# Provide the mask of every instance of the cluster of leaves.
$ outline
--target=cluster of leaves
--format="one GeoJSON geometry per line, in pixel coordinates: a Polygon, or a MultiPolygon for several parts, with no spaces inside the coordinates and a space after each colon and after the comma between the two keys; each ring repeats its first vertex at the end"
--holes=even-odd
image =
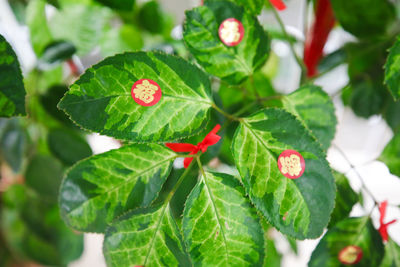
{"type": "MultiPolygon", "coordinates": [[[[357,245],[365,252],[359,266],[391,266],[399,263],[400,248],[391,239],[385,247],[369,216],[348,218],[353,205],[361,201],[342,174],[332,172],[326,159],[326,153],[335,134],[337,121],[331,97],[309,79],[288,96],[277,93],[271,83],[271,37],[257,19],[264,5],[262,0],[241,1],[205,0],[203,5],[186,12],[182,41],[169,38],[170,19],[162,14],[157,3],[151,0],[137,9],[132,1],[98,1],[114,10],[90,1],[54,1],[57,11],[48,25],[44,13],[45,1],[31,0],[27,8],[26,21],[30,28],[32,45],[39,59],[37,68],[26,78],[27,104],[22,78],[15,55],[4,39],[0,43],[0,51],[4,45],[0,68],[19,75],[0,81],[1,116],[30,115],[27,119],[4,120],[4,127],[0,125],[1,157],[18,173],[25,155],[29,155],[24,170],[25,184],[11,186],[2,196],[1,225],[5,240],[13,253],[46,264],[64,264],[77,256],[82,243],[61,223],[58,212],[68,226],[77,231],[105,233],[104,254],[108,266],[279,266],[280,257],[268,232],[275,228],[289,238],[301,240],[320,237],[328,229],[311,257],[310,266],[340,266],[338,251],[349,245],[357,245]],[[102,56],[111,55],[88,69],[68,89],[50,80],[62,70],[59,64],[75,53],[82,57],[93,49],[99,43],[102,56]],[[192,155],[195,159],[187,169],[176,168],[174,162],[187,155],[174,152],[165,146],[166,142],[199,143],[217,123],[222,124],[221,141],[206,152],[192,155]],[[140,79],[154,80],[162,89],[162,97],[156,105],[148,107],[136,104],[131,95],[131,86],[140,79]],[[296,150],[303,156],[306,168],[299,179],[288,179],[278,170],[277,157],[285,150],[296,150]],[[121,141],[121,148],[89,157],[91,152],[76,125],[85,130],[110,136],[121,141]],[[227,18],[234,18],[241,22],[245,30],[243,38],[238,45],[230,47],[221,42],[218,32],[219,25],[227,18]],[[115,53],[140,49],[146,43],[146,50],[165,50],[165,40],[176,55],[156,51],[115,53]],[[235,175],[217,172],[222,163],[237,171],[235,175]],[[119,28],[111,27],[110,21],[117,16],[123,23],[119,28]],[[60,178],[65,166],[70,166],[61,182],[60,178]],[[52,244],[47,256],[41,252],[52,244]],[[70,119],[53,104],[59,101],[58,106],[70,119]],[[59,208],[54,202],[58,195],[59,208]]],[[[348,44],[323,60],[319,67],[330,69],[339,63],[348,62],[350,83],[343,93],[343,99],[362,117],[382,113],[396,134],[380,157],[395,175],[399,175],[400,140],[398,102],[400,95],[397,57],[400,44],[396,43],[387,58],[386,49],[395,42],[396,34],[394,7],[390,1],[370,0],[373,11],[366,9],[365,1],[332,0],[335,15],[343,28],[356,36],[359,42],[348,44]],[[381,68],[386,61],[386,74],[381,68]]]]}

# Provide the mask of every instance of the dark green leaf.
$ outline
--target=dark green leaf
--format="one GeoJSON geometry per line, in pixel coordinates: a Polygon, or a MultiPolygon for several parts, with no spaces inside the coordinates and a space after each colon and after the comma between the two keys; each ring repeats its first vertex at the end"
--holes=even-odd
{"type": "Polygon", "coordinates": [[[318,65],[318,72],[321,73],[331,70],[344,63],[347,58],[347,55],[345,49],[341,48],[337,50],[329,54],[328,54],[321,59],[318,65]]]}
{"type": "Polygon", "coordinates": [[[163,14],[161,10],[161,8],[157,1],[147,1],[140,9],[138,15],[138,21],[140,26],[144,29],[152,33],[162,33],[164,24],[163,14]]]}
{"type": "Polygon", "coordinates": [[[396,100],[400,99],[400,41],[399,37],[398,37],[396,42],[390,50],[390,52],[385,65],[385,83],[388,87],[394,99],[396,100]]]}
{"type": "Polygon", "coordinates": [[[32,260],[44,265],[63,266],[76,259],[81,255],[83,248],[83,236],[75,234],[65,226],[60,217],[57,205],[46,203],[37,195],[22,185],[13,185],[6,191],[2,197],[3,204],[0,217],[1,221],[0,226],[6,240],[8,246],[13,253],[20,260],[32,260]]]}
{"type": "Polygon", "coordinates": [[[385,34],[389,25],[395,20],[395,6],[388,0],[354,0],[350,1],[346,0],[332,0],[332,6],[334,10],[335,16],[345,30],[360,38],[372,38],[381,36],[385,34]]]}
{"type": "Polygon", "coordinates": [[[166,266],[172,267],[179,266],[192,266],[184,247],[180,232],[171,213],[168,203],[158,206],[135,210],[128,213],[121,217],[108,228],[104,239],[103,249],[107,264],[112,267],[120,267],[143,266],[149,267],[166,266]]]}
{"type": "Polygon", "coordinates": [[[43,54],[38,63],[40,68],[45,69],[53,66],[63,62],[64,61],[71,58],[72,56],[76,51],[76,49],[72,43],[64,41],[56,41],[45,47],[43,54]]]}
{"type": "Polygon", "coordinates": [[[392,98],[391,96],[390,96],[386,98],[386,99],[388,103],[384,112],[384,116],[386,121],[388,125],[392,128],[393,132],[397,132],[400,128],[400,101],[395,102],[392,98]]]}
{"type": "Polygon", "coordinates": [[[380,267],[396,267],[400,266],[400,246],[396,244],[393,240],[389,239],[388,243],[385,246],[385,252],[384,257],[380,265],[380,267]]]}
{"type": "Polygon", "coordinates": [[[346,177],[342,174],[334,172],[335,181],[337,189],[335,203],[335,207],[332,213],[330,222],[329,223],[328,228],[330,228],[340,221],[348,217],[351,211],[353,206],[358,202],[358,195],[352,189],[346,177]]]}
{"type": "Polygon", "coordinates": [[[26,115],[25,106],[25,97],[26,93],[24,88],[23,79],[19,63],[16,55],[10,45],[5,39],[1,34],[0,37],[0,117],[9,117],[17,115],[26,115]]]}
{"type": "Polygon", "coordinates": [[[82,159],[83,159],[92,155],[92,151],[86,140],[76,133],[67,129],[51,129],[48,135],[48,145],[51,152],[66,165],[71,165],[82,159]]]}
{"type": "Polygon", "coordinates": [[[35,155],[30,161],[27,167],[25,175],[26,185],[35,190],[42,198],[49,198],[53,200],[56,200],[58,196],[60,184],[63,176],[63,171],[61,163],[54,158],[49,156],[43,155],[35,155]]]}
{"type": "Polygon", "coordinates": [[[211,2],[203,6],[198,7],[186,12],[186,21],[184,27],[184,40],[189,50],[203,67],[210,73],[232,84],[237,84],[245,80],[248,76],[252,75],[255,70],[263,65],[268,57],[269,47],[269,39],[266,33],[258,22],[257,18],[245,12],[243,8],[237,6],[230,2],[220,1],[211,2]],[[238,20],[243,24],[244,30],[244,36],[241,42],[237,46],[229,47],[225,45],[219,38],[218,31],[220,25],[226,18],[234,18],[238,20]]]}
{"type": "Polygon", "coordinates": [[[256,212],[246,197],[243,189],[239,182],[235,177],[225,174],[207,172],[190,194],[186,203],[183,218],[183,232],[185,243],[190,254],[194,266],[262,266],[264,255],[264,242],[262,229],[256,212]]]}
{"type": "Polygon", "coordinates": [[[176,154],[164,146],[153,144],[134,144],[91,157],[76,164],[68,171],[60,189],[60,201],[61,213],[67,224],[76,229],[84,231],[103,232],[108,224],[116,217],[133,208],[148,206],[158,195],[171,170],[172,162],[176,158],[176,154]]]}
{"type": "Polygon", "coordinates": [[[126,11],[131,11],[135,2],[135,0],[95,0],[105,5],[114,9],[126,11]]]}
{"type": "MultiPolygon", "coordinates": [[[[247,11],[255,15],[256,15],[260,14],[263,7],[265,1],[263,0],[228,0],[235,3],[237,3],[236,4],[244,7],[246,11],[247,11]]],[[[207,3],[219,1],[221,0],[204,0],[204,3],[207,3]]]]}
{"type": "Polygon", "coordinates": [[[309,262],[308,266],[312,267],[331,266],[329,267],[343,266],[338,259],[338,255],[341,250],[346,247],[352,245],[359,246],[363,252],[362,260],[357,264],[351,266],[379,266],[380,263],[383,257],[384,249],[381,237],[374,227],[371,221],[368,217],[360,217],[358,218],[348,218],[338,223],[324,235],[317,247],[314,251],[309,262]]]}
{"type": "Polygon", "coordinates": [[[328,94],[323,91],[319,86],[307,85],[302,87],[290,94],[282,97],[283,107],[298,118],[302,123],[305,128],[309,130],[314,137],[320,142],[324,150],[328,149],[336,131],[336,126],[337,122],[335,114],[335,109],[332,101],[328,94]]]}
{"type": "Polygon", "coordinates": [[[20,169],[23,161],[23,157],[26,150],[27,142],[27,138],[25,130],[22,127],[19,120],[14,118],[15,119],[0,119],[0,152],[1,158],[5,160],[10,166],[14,172],[18,172],[20,169]]]}
{"type": "Polygon", "coordinates": [[[379,159],[387,165],[391,173],[395,175],[400,177],[400,133],[397,133],[386,146],[379,159]]]}
{"type": "Polygon", "coordinates": [[[331,172],[320,145],[309,133],[307,129],[292,115],[281,109],[266,109],[242,120],[236,132],[232,145],[233,155],[247,193],[256,207],[267,219],[271,224],[284,234],[300,239],[311,238],[316,238],[321,235],[328,223],[333,209],[336,189],[331,172]],[[278,156],[287,149],[292,149],[300,152],[305,160],[305,171],[299,179],[288,179],[280,173],[277,162],[278,156]]]}
{"type": "Polygon", "coordinates": [[[60,108],[64,110],[78,124],[87,129],[121,139],[133,141],[171,141],[199,133],[206,125],[209,112],[212,105],[210,83],[208,78],[200,69],[178,57],[154,52],[137,52],[117,55],[106,59],[100,63],[87,70],[78,81],[74,83],[69,91],[59,104],[60,108]],[[162,91],[162,98],[156,105],[149,107],[141,106],[134,101],[131,95],[131,86],[140,79],[151,79],[159,85],[162,91]]]}

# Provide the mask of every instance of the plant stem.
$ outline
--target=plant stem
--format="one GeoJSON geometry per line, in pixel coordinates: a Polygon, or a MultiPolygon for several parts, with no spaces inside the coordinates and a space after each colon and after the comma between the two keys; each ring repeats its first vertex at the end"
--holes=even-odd
{"type": "Polygon", "coordinates": [[[198,164],[200,170],[205,180],[205,172],[202,165],[199,157],[196,157],[196,160],[198,164]]]}
{"type": "MultiPolygon", "coordinates": [[[[164,202],[164,204],[169,203],[175,193],[185,178],[191,169],[194,164],[192,162],[180,177],[171,190],[168,195],[164,202]]],[[[198,156],[195,157],[198,158],[198,156]]]]}
{"type": "Polygon", "coordinates": [[[230,114],[226,112],[220,108],[214,103],[213,102],[212,106],[214,109],[223,115],[230,120],[238,121],[242,120],[241,119],[230,114]]]}
{"type": "Polygon", "coordinates": [[[362,185],[362,187],[370,196],[374,202],[375,205],[379,205],[379,203],[372,193],[366,185],[361,175],[357,170],[355,166],[354,166],[341,148],[334,144],[333,145],[335,148],[342,156],[347,162],[352,170],[354,170],[354,171],[358,177],[362,185]]]}
{"type": "Polygon", "coordinates": [[[305,82],[306,78],[307,69],[303,61],[298,55],[295,50],[293,43],[290,38],[285,28],[285,26],[278,13],[275,9],[276,8],[272,8],[272,10],[277,21],[285,37],[288,41],[290,49],[296,61],[301,69],[301,82],[299,83],[303,84],[305,82]]]}

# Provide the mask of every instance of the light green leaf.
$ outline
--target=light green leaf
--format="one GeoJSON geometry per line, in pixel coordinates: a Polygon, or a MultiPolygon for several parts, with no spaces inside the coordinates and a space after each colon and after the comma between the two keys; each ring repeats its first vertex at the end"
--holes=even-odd
{"type": "Polygon", "coordinates": [[[76,164],[68,171],[60,189],[60,201],[61,213],[67,224],[76,229],[82,231],[103,232],[108,224],[114,219],[130,209],[148,206],[157,196],[170,172],[173,160],[176,158],[176,154],[164,146],[153,144],[134,144],[91,157],[76,164]]]}
{"type": "Polygon", "coordinates": [[[72,165],[78,161],[83,159],[92,155],[92,151],[90,147],[83,137],[76,133],[70,130],[62,128],[50,130],[47,139],[49,148],[52,153],[66,165],[72,165]]]}
{"type": "Polygon", "coordinates": [[[385,246],[385,252],[384,257],[381,263],[380,267],[396,267],[400,266],[400,246],[395,243],[392,239],[389,239],[388,243],[385,246]]]}
{"type": "Polygon", "coordinates": [[[390,52],[388,56],[387,61],[385,65],[385,83],[388,87],[394,99],[396,100],[400,99],[400,37],[397,37],[397,39],[394,45],[390,48],[390,52]]]}
{"type": "Polygon", "coordinates": [[[199,133],[206,125],[212,103],[209,78],[198,68],[182,59],[174,56],[154,52],[136,52],[122,54],[110,57],[86,71],[77,82],[72,85],[69,91],[59,104],[60,108],[64,110],[78,124],[87,129],[121,139],[133,141],[156,141],[160,142],[171,141],[199,133]],[[142,106],[136,103],[131,95],[131,86],[140,79],[151,79],[159,85],[162,91],[162,96],[158,104],[148,107],[142,106]]]}
{"type": "MultiPolygon", "coordinates": [[[[244,7],[246,11],[256,15],[260,14],[265,2],[264,0],[228,0],[235,3],[237,3],[236,4],[244,7]]],[[[207,3],[219,1],[221,0],[204,0],[204,3],[207,3]]]]}
{"type": "Polygon", "coordinates": [[[265,63],[269,53],[269,39],[266,33],[258,22],[257,18],[245,12],[243,8],[237,6],[231,2],[221,1],[216,1],[195,8],[186,12],[186,21],[184,25],[184,40],[189,50],[206,71],[232,84],[238,84],[244,80],[265,63]],[[219,38],[218,31],[220,25],[226,18],[234,18],[238,20],[243,24],[244,30],[244,36],[242,40],[238,45],[231,47],[226,46],[219,38]]]}
{"type": "Polygon", "coordinates": [[[187,254],[185,251],[180,232],[172,215],[170,210],[169,203],[153,207],[131,211],[112,224],[107,230],[103,246],[103,250],[108,266],[124,267],[139,266],[153,267],[166,266],[170,267],[181,266],[192,266],[187,254]]]}
{"type": "Polygon", "coordinates": [[[388,144],[387,144],[379,158],[379,160],[385,163],[388,167],[390,172],[395,175],[400,177],[400,133],[397,133],[388,144]]]}
{"type": "Polygon", "coordinates": [[[101,48],[101,54],[106,57],[107,56],[111,56],[115,54],[124,52],[140,50],[143,45],[143,40],[140,31],[133,25],[129,24],[125,24],[118,28],[113,27],[107,30],[102,39],[100,44],[101,48]]]}
{"type": "Polygon", "coordinates": [[[284,109],[285,109],[297,117],[302,123],[305,128],[309,130],[314,137],[320,142],[324,150],[328,149],[335,134],[337,121],[336,119],[334,106],[332,101],[328,94],[323,91],[320,87],[312,85],[307,85],[300,88],[294,92],[286,96],[283,96],[282,100],[284,109]]]}
{"type": "Polygon", "coordinates": [[[51,266],[65,266],[70,262],[78,258],[81,254],[83,250],[83,236],[73,232],[65,225],[61,219],[57,205],[45,201],[36,194],[24,186],[16,184],[10,187],[2,196],[2,207],[0,217],[0,227],[8,246],[15,256],[20,260],[25,260],[34,261],[42,265],[51,266]]]}
{"type": "Polygon", "coordinates": [[[331,2],[336,18],[344,29],[359,38],[368,39],[375,38],[384,35],[395,18],[395,11],[396,9],[390,0],[354,0],[350,1],[346,0],[332,0],[331,2]]]}
{"type": "Polygon", "coordinates": [[[335,203],[335,207],[332,213],[330,222],[329,223],[328,228],[330,228],[340,221],[346,218],[350,213],[353,207],[358,201],[359,197],[353,190],[350,185],[346,177],[342,174],[334,172],[335,181],[337,189],[335,203]]]}
{"type": "Polygon", "coordinates": [[[65,6],[53,16],[49,24],[51,32],[55,39],[67,40],[73,43],[77,49],[79,55],[84,55],[91,51],[98,45],[105,31],[105,27],[111,16],[110,9],[99,6],[80,4],[69,4],[65,6]]]}
{"type": "Polygon", "coordinates": [[[320,145],[294,116],[281,109],[265,109],[247,118],[242,119],[240,125],[236,131],[232,145],[233,155],[247,193],[255,206],[266,218],[271,224],[284,234],[300,239],[311,238],[316,238],[321,235],[328,223],[333,209],[336,190],[332,174],[320,145]],[[300,152],[305,160],[305,171],[299,179],[288,179],[280,173],[277,162],[278,156],[286,149],[292,149],[300,152]]]}
{"type": "Polygon", "coordinates": [[[346,247],[352,245],[362,248],[363,254],[361,261],[356,266],[379,266],[382,259],[384,250],[382,240],[379,234],[375,229],[369,217],[360,217],[358,218],[349,218],[342,221],[335,225],[335,227],[328,231],[321,240],[317,247],[314,251],[309,262],[308,267],[314,267],[327,266],[332,267],[339,266],[343,266],[338,259],[338,255],[341,250],[346,247]]]}
{"type": "Polygon", "coordinates": [[[262,229],[256,212],[246,197],[243,189],[239,182],[235,177],[225,174],[207,172],[190,194],[186,203],[183,218],[183,235],[194,266],[262,266],[264,255],[264,242],[262,229]]]}
{"type": "Polygon", "coordinates": [[[45,9],[46,1],[44,0],[33,0],[29,1],[26,12],[27,16],[27,24],[29,28],[30,32],[30,37],[33,48],[37,56],[41,56],[46,46],[52,42],[53,38],[48,25],[46,17],[45,9]]]}
{"type": "Polygon", "coordinates": [[[1,34],[0,37],[0,117],[9,117],[19,115],[26,115],[25,106],[25,96],[26,94],[23,82],[23,79],[19,63],[16,55],[10,45],[1,34]]]}

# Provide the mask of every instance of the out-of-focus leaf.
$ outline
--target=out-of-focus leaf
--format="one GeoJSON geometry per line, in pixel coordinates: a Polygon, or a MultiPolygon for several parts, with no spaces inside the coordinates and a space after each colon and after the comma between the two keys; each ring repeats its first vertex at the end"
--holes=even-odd
{"type": "Polygon", "coordinates": [[[58,64],[72,57],[72,56],[76,51],[76,49],[72,43],[65,41],[55,41],[45,47],[43,54],[39,60],[38,64],[40,69],[46,69],[58,64]]]}
{"type": "MultiPolygon", "coordinates": [[[[265,1],[263,0],[228,0],[237,4],[238,5],[243,6],[246,10],[247,11],[255,15],[256,15],[260,14],[263,7],[265,1]]],[[[221,0],[204,0],[204,3],[219,1],[221,0]]]]}
{"type": "Polygon", "coordinates": [[[152,0],[145,3],[141,7],[138,14],[138,21],[140,26],[144,29],[152,33],[162,33],[164,24],[163,13],[160,6],[157,1],[152,0]]]}
{"type": "Polygon", "coordinates": [[[400,133],[397,133],[392,139],[386,146],[381,155],[379,159],[387,165],[391,173],[395,175],[400,177],[400,133]]]}
{"type": "Polygon", "coordinates": [[[342,174],[334,172],[335,181],[337,190],[336,194],[335,203],[335,207],[332,213],[330,222],[329,223],[328,228],[330,228],[340,221],[348,217],[351,211],[353,206],[357,203],[358,199],[358,195],[354,192],[349,183],[346,177],[342,174]]]}
{"type": "Polygon", "coordinates": [[[10,45],[1,34],[0,37],[0,117],[9,117],[19,115],[26,115],[25,106],[25,96],[26,94],[23,82],[23,79],[19,63],[16,55],[10,45]]]}
{"type": "Polygon", "coordinates": [[[362,260],[357,264],[351,265],[360,267],[365,266],[378,266],[382,260],[384,252],[384,249],[381,237],[378,232],[374,227],[369,217],[359,217],[357,218],[348,218],[338,223],[324,235],[316,248],[313,252],[310,260],[307,266],[314,267],[328,266],[333,267],[345,266],[339,261],[338,256],[339,252],[344,248],[348,246],[357,246],[361,248],[363,253],[362,260]]]}
{"type": "Polygon", "coordinates": [[[387,0],[354,0],[350,1],[346,0],[332,0],[331,2],[334,10],[335,16],[345,30],[360,38],[368,39],[385,35],[388,28],[395,18],[395,8],[391,1],[387,0]]]}
{"type": "Polygon", "coordinates": [[[126,11],[131,11],[135,2],[135,0],[96,0],[96,1],[114,9],[126,11]]]}
{"type": "Polygon", "coordinates": [[[318,65],[318,72],[321,73],[329,71],[342,64],[345,63],[346,59],[347,59],[347,55],[346,51],[342,48],[339,49],[331,53],[324,56],[320,61],[318,65]]]}
{"type": "Polygon", "coordinates": [[[33,0],[29,2],[27,8],[27,12],[26,16],[27,22],[30,32],[30,38],[35,52],[37,56],[41,56],[46,46],[52,42],[53,38],[48,25],[46,17],[45,9],[46,1],[44,0],[33,0]]]}
{"type": "Polygon", "coordinates": [[[24,155],[26,148],[27,142],[27,138],[26,133],[20,123],[20,120],[15,118],[11,119],[0,119],[0,154],[2,159],[3,159],[10,165],[14,172],[19,172],[22,164],[24,155]]]}
{"type": "Polygon", "coordinates": [[[134,25],[125,24],[118,28],[110,28],[104,35],[102,39],[100,44],[101,48],[101,52],[103,56],[110,56],[119,53],[138,50],[142,48],[143,44],[143,41],[141,33],[134,25]]]}
{"type": "Polygon", "coordinates": [[[44,265],[63,266],[76,259],[80,256],[83,250],[83,236],[74,233],[64,225],[60,217],[57,205],[47,203],[31,190],[22,185],[12,185],[2,196],[2,207],[0,217],[1,222],[0,225],[2,232],[9,248],[20,260],[30,260],[44,265]]]}
{"type": "Polygon", "coordinates": [[[83,159],[92,155],[92,151],[85,139],[78,134],[72,131],[67,129],[60,128],[50,130],[48,137],[48,145],[51,152],[60,160],[66,165],[72,165],[78,161],[83,159]]]}
{"type": "Polygon", "coordinates": [[[400,266],[400,246],[397,244],[391,239],[390,238],[388,242],[385,246],[385,252],[384,257],[380,266],[381,267],[396,267],[400,266]]]}
{"type": "Polygon", "coordinates": [[[395,102],[392,98],[391,96],[386,98],[386,108],[384,112],[384,117],[387,123],[392,129],[394,132],[398,132],[400,129],[400,101],[395,102]]]}
{"type": "Polygon", "coordinates": [[[105,31],[106,24],[109,19],[111,14],[109,9],[99,6],[79,4],[71,4],[63,6],[62,10],[53,15],[49,25],[54,38],[70,41],[77,49],[78,55],[85,55],[99,44],[105,31]]]}
{"type": "Polygon", "coordinates": [[[53,201],[57,200],[59,189],[61,182],[63,174],[63,169],[61,163],[54,158],[46,155],[42,155],[38,154],[33,157],[28,164],[25,174],[25,178],[27,186],[28,186],[37,192],[41,197],[45,199],[49,199],[53,201]]]}

